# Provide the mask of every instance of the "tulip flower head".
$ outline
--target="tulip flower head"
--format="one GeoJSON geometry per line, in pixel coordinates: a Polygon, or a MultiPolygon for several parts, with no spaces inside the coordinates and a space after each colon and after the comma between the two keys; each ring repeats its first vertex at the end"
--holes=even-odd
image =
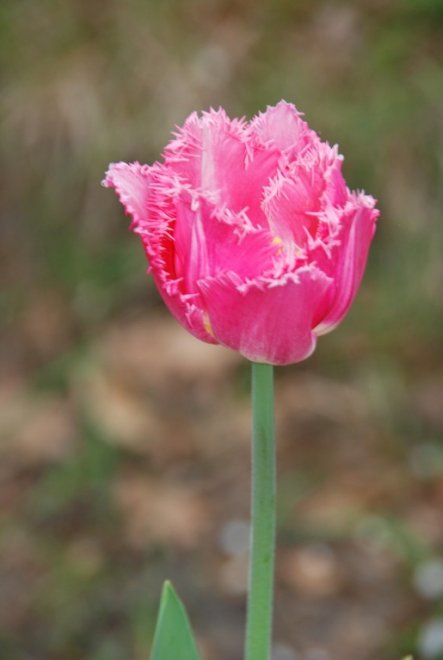
{"type": "Polygon", "coordinates": [[[116,163],[110,165],[103,184],[114,188],[132,221],[132,229],[140,236],[157,288],[173,315],[193,335],[206,342],[223,345],[239,352],[251,361],[280,365],[298,362],[308,357],[315,348],[317,337],[333,329],[343,319],[355,297],[363,275],[378,213],[373,197],[348,190],[341,172],[343,157],[311,129],[293,105],[282,101],[249,121],[229,118],[223,109],[191,114],[164,150],[162,160],[151,165],[116,163]]]}

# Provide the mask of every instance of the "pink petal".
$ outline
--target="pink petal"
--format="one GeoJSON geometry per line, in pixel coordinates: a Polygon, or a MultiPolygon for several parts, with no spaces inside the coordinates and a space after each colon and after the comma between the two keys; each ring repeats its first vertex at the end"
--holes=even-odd
{"type": "Polygon", "coordinates": [[[271,231],[285,243],[288,250],[296,248],[303,249],[307,239],[307,233],[315,233],[317,221],[314,213],[320,209],[319,193],[311,187],[311,178],[309,173],[299,169],[298,175],[287,176],[279,175],[268,188],[262,206],[266,214],[271,231]]]}
{"type": "Polygon", "coordinates": [[[286,154],[289,159],[293,159],[307,147],[313,144],[319,143],[319,139],[316,133],[309,128],[306,122],[301,119],[302,114],[298,112],[294,105],[281,100],[276,106],[268,106],[264,113],[259,113],[251,122],[251,131],[258,141],[265,145],[277,147],[280,151],[286,154]]]}
{"type": "Polygon", "coordinates": [[[235,213],[245,211],[255,226],[266,226],[266,221],[260,206],[264,187],[276,170],[278,155],[276,149],[253,149],[249,142],[247,127],[241,120],[230,120],[223,110],[211,111],[200,116],[192,114],[178,132],[176,138],[165,149],[164,156],[166,164],[195,190],[202,191],[210,199],[221,208],[226,207],[235,213]]]}
{"type": "Polygon", "coordinates": [[[176,201],[175,250],[175,270],[184,280],[186,290],[191,293],[197,293],[199,280],[209,277],[213,277],[228,270],[233,270],[243,279],[254,278],[272,269],[278,248],[273,242],[273,236],[266,230],[254,228],[244,216],[220,211],[202,195],[197,197],[185,191],[176,201]]]}
{"type": "Polygon", "coordinates": [[[239,352],[252,361],[282,365],[301,361],[313,352],[317,338],[310,327],[317,307],[321,304],[330,284],[330,279],[314,268],[300,269],[297,273],[284,276],[279,280],[260,278],[246,284],[241,281],[235,273],[228,273],[222,276],[201,281],[199,285],[213,332],[221,344],[239,352]]]}
{"type": "Polygon", "coordinates": [[[122,162],[117,163],[111,163],[102,183],[105,187],[114,188],[117,193],[126,213],[132,217],[135,223],[143,222],[146,215],[148,203],[148,196],[149,166],[136,162],[129,164],[122,162]]]}
{"type": "Polygon", "coordinates": [[[353,197],[353,201],[348,206],[341,219],[342,229],[337,237],[340,242],[331,258],[324,256],[321,261],[318,254],[317,263],[326,272],[333,271],[334,283],[327,306],[317,316],[317,324],[314,330],[317,335],[325,334],[335,328],[345,315],[353,302],[363,276],[370,246],[375,230],[375,222],[380,212],[374,209],[375,201],[370,196],[359,195],[353,197]]]}
{"type": "Polygon", "coordinates": [[[178,129],[175,139],[169,143],[164,151],[165,162],[196,190],[201,190],[212,195],[214,202],[224,202],[223,198],[226,193],[226,189],[230,187],[230,179],[243,165],[246,152],[243,123],[238,121],[232,122],[223,110],[204,112],[200,118],[195,112],[189,116],[182,127],[178,129]]]}
{"type": "Polygon", "coordinates": [[[115,189],[126,211],[133,219],[132,229],[139,234],[150,263],[150,269],[156,285],[166,304],[176,319],[198,338],[209,343],[218,343],[208,331],[203,309],[199,303],[199,294],[192,296],[183,288],[183,284],[175,269],[175,247],[172,235],[176,212],[175,203],[176,198],[181,192],[174,174],[159,164],[150,167],[137,164],[116,163],[111,165],[104,179],[104,185],[115,189]]]}
{"type": "Polygon", "coordinates": [[[346,203],[348,196],[348,191],[342,172],[343,157],[337,155],[335,159],[331,162],[329,169],[325,174],[326,182],[326,188],[325,193],[333,206],[342,206],[346,203]]]}
{"type": "Polygon", "coordinates": [[[321,144],[315,152],[310,151],[286,168],[284,172],[277,175],[266,189],[262,207],[268,219],[269,225],[273,233],[281,238],[286,245],[288,251],[303,250],[309,237],[315,238],[319,224],[317,216],[326,206],[345,203],[348,193],[341,172],[342,160],[335,149],[326,144],[321,144]]]}

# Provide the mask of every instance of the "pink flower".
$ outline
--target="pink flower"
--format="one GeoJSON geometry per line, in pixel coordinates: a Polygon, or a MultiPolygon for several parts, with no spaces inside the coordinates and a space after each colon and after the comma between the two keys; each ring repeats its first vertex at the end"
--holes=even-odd
{"type": "Polygon", "coordinates": [[[341,170],[343,157],[307,126],[294,106],[282,101],[247,122],[243,119],[230,119],[223,110],[191,114],[164,150],[162,161],[149,165],[119,163],[111,164],[103,184],[115,188],[126,211],[132,218],[132,229],[140,235],[156,285],[171,312],[188,331],[201,340],[230,347],[253,361],[280,364],[293,363],[307,358],[315,348],[317,336],[331,330],[341,321],[353,301],[362,278],[378,212],[373,197],[347,189],[341,170]]]}

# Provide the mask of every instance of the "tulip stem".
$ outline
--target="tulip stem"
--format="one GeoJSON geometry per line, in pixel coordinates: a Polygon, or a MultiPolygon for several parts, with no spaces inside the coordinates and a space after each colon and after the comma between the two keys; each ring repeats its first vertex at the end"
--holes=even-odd
{"type": "Polygon", "coordinates": [[[252,502],[251,543],[246,638],[245,660],[269,660],[271,647],[275,542],[276,461],[275,453],[273,365],[252,363],[252,407],[253,423],[252,446],[252,502]]]}

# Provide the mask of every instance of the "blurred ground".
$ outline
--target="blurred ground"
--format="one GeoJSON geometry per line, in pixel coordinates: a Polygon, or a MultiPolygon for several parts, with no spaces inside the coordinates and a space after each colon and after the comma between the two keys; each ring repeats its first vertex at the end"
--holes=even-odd
{"type": "Polygon", "coordinates": [[[321,339],[316,354],[303,365],[277,370],[277,409],[279,444],[279,537],[274,660],[397,660],[413,650],[416,658],[443,658],[443,516],[442,177],[443,3],[439,0],[288,1],[216,0],[165,1],[3,0],[0,6],[2,215],[1,220],[2,316],[0,400],[0,658],[7,660],[146,659],[162,580],[170,577],[185,600],[207,660],[241,659],[249,488],[249,412],[247,367],[233,353],[195,342],[166,315],[145,273],[144,257],[113,195],[98,185],[109,160],[155,161],[173,126],[194,109],[223,105],[231,115],[250,115],[282,98],[295,102],[324,139],[341,144],[348,184],[377,196],[382,215],[363,288],[349,317],[336,333],[321,339]]]}

